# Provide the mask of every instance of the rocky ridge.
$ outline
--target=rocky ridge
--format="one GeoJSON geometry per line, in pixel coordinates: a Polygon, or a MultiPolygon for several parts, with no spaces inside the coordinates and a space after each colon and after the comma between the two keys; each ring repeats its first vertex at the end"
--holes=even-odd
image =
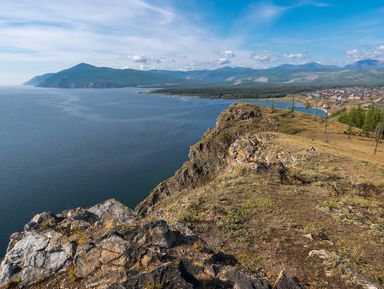
{"type": "Polygon", "coordinates": [[[217,120],[215,128],[208,130],[199,142],[190,147],[189,160],[177,171],[173,177],[159,184],[144,201],[137,206],[136,210],[140,215],[144,216],[151,212],[159,201],[168,196],[183,189],[193,188],[212,180],[220,172],[227,167],[227,158],[229,146],[245,133],[263,132],[267,126],[271,132],[278,129],[278,123],[275,117],[267,117],[263,116],[258,106],[247,104],[233,104],[226,110],[221,113],[217,120]]]}
{"type": "MultiPolygon", "coordinates": [[[[114,200],[109,200],[103,203],[87,209],[78,208],[57,214],[46,212],[37,215],[26,225],[24,231],[11,236],[7,252],[0,266],[0,288],[106,288],[111,289],[134,288],[210,288],[269,289],[270,285],[262,275],[256,272],[252,272],[240,265],[234,257],[220,252],[214,252],[206,243],[183,224],[177,223],[172,226],[161,220],[146,222],[133,211],[114,200]]],[[[274,287],[279,288],[302,288],[295,280],[283,274],[274,287]]]]}

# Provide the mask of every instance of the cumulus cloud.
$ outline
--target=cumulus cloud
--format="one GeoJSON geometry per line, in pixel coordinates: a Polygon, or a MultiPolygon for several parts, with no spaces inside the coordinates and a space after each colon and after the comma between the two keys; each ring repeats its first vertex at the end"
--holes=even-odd
{"type": "Polygon", "coordinates": [[[269,62],[273,59],[272,58],[270,55],[264,54],[252,54],[251,57],[251,59],[253,59],[259,62],[269,62]]]}
{"type": "Polygon", "coordinates": [[[301,59],[306,58],[306,55],[303,53],[287,53],[283,54],[283,57],[287,59],[301,59]]]}
{"type": "Polygon", "coordinates": [[[372,58],[382,60],[384,60],[384,44],[381,44],[375,48],[368,50],[360,50],[355,48],[346,51],[345,54],[348,57],[355,60],[359,60],[367,58],[372,58]]]}
{"type": "Polygon", "coordinates": [[[160,59],[148,56],[140,55],[133,55],[128,58],[132,60],[132,61],[136,63],[147,64],[161,63],[161,61],[160,59]]]}
{"type": "Polygon", "coordinates": [[[148,59],[146,56],[136,55],[134,55],[131,57],[134,62],[141,63],[147,63],[148,59]]]}
{"type": "Polygon", "coordinates": [[[223,65],[232,63],[230,62],[232,61],[226,58],[220,58],[215,62],[219,65],[223,65]]]}
{"type": "Polygon", "coordinates": [[[355,49],[350,49],[352,50],[347,50],[345,53],[348,57],[355,58],[359,57],[360,53],[359,50],[355,49]]]}
{"type": "Polygon", "coordinates": [[[221,51],[219,54],[224,58],[228,59],[233,58],[236,56],[234,52],[230,50],[224,50],[226,51],[221,51]]]}
{"type": "MultiPolygon", "coordinates": [[[[214,35],[205,27],[188,21],[187,17],[173,7],[170,1],[158,2],[143,0],[111,0],[107,2],[100,0],[85,1],[69,0],[60,2],[47,0],[23,1],[3,0],[1,3],[0,32],[0,62],[12,62],[25,63],[32,69],[23,69],[23,73],[18,72],[13,75],[18,82],[22,82],[35,75],[44,73],[48,71],[56,71],[81,62],[86,62],[99,66],[141,68],[151,68],[155,66],[166,69],[178,69],[184,66],[188,66],[192,59],[201,59],[201,68],[230,63],[228,59],[234,59],[235,53],[230,50],[221,51],[223,47],[237,47],[241,45],[237,39],[229,37],[224,38],[214,35]],[[218,56],[217,50],[223,52],[218,56]]],[[[3,67],[5,72],[10,75],[10,70],[3,67]]]]}
{"type": "MultiPolygon", "coordinates": [[[[291,45],[279,44],[270,37],[261,38],[266,30],[261,30],[287,12],[297,8],[306,6],[319,7],[327,7],[326,3],[313,0],[274,1],[266,0],[254,1],[255,4],[245,7],[240,19],[232,19],[226,34],[217,34],[203,21],[198,23],[190,12],[182,9],[171,0],[156,1],[152,0],[96,0],[88,1],[68,0],[62,1],[42,0],[26,1],[1,0],[0,31],[0,83],[10,74],[20,83],[37,74],[57,71],[81,62],[87,62],[98,66],[119,67],[127,67],[137,69],[151,69],[155,67],[161,69],[211,69],[225,65],[260,67],[267,67],[304,57],[306,53],[287,53],[285,59],[282,52],[263,51],[264,47],[276,49],[299,49],[297,40],[291,45]]],[[[379,57],[384,49],[384,44],[370,51],[370,55],[379,57]]],[[[356,55],[368,52],[359,51],[356,55]]]]}

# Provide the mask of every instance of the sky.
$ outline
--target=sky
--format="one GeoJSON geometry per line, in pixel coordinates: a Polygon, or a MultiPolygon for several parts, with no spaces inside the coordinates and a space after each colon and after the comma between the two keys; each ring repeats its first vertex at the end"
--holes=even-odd
{"type": "Polygon", "coordinates": [[[58,71],[83,62],[99,66],[119,68],[188,70],[195,69],[213,69],[224,66],[240,66],[256,68],[272,67],[284,63],[302,63],[315,61],[320,63],[342,65],[366,58],[384,60],[384,0],[279,0],[236,0],[86,0],[1,0],[0,19],[0,85],[19,84],[36,75],[58,71]]]}

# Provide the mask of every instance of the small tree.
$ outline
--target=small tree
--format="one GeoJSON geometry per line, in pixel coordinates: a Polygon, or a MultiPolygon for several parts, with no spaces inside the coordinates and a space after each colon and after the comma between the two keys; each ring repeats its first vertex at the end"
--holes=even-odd
{"type": "Polygon", "coordinates": [[[317,122],[318,116],[318,100],[316,97],[315,104],[315,119],[317,122]]]}

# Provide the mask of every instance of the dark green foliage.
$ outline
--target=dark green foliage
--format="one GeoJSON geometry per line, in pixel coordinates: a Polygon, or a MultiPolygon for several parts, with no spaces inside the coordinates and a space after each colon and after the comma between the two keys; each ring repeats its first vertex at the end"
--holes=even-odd
{"type": "Polygon", "coordinates": [[[365,120],[362,128],[364,133],[367,134],[368,134],[374,131],[376,128],[379,122],[380,122],[384,120],[384,111],[379,109],[372,106],[371,107],[370,106],[366,112],[365,119],[365,120]]]}
{"type": "Polygon", "coordinates": [[[154,91],[152,93],[160,93],[172,95],[192,96],[212,98],[215,99],[219,98],[228,99],[238,99],[245,98],[249,99],[256,98],[275,98],[284,97],[290,94],[296,94],[303,93],[323,88],[338,87],[336,86],[321,86],[301,84],[254,84],[250,85],[241,85],[235,86],[231,85],[219,86],[214,85],[208,86],[182,86],[166,88],[154,91]]]}
{"type": "Polygon", "coordinates": [[[347,110],[339,116],[339,121],[348,125],[349,127],[349,131],[351,131],[351,128],[354,127],[362,129],[365,135],[370,135],[376,128],[379,123],[384,120],[384,109],[379,108],[372,106],[365,110],[359,106],[358,107],[354,107],[349,110],[347,110]]]}

